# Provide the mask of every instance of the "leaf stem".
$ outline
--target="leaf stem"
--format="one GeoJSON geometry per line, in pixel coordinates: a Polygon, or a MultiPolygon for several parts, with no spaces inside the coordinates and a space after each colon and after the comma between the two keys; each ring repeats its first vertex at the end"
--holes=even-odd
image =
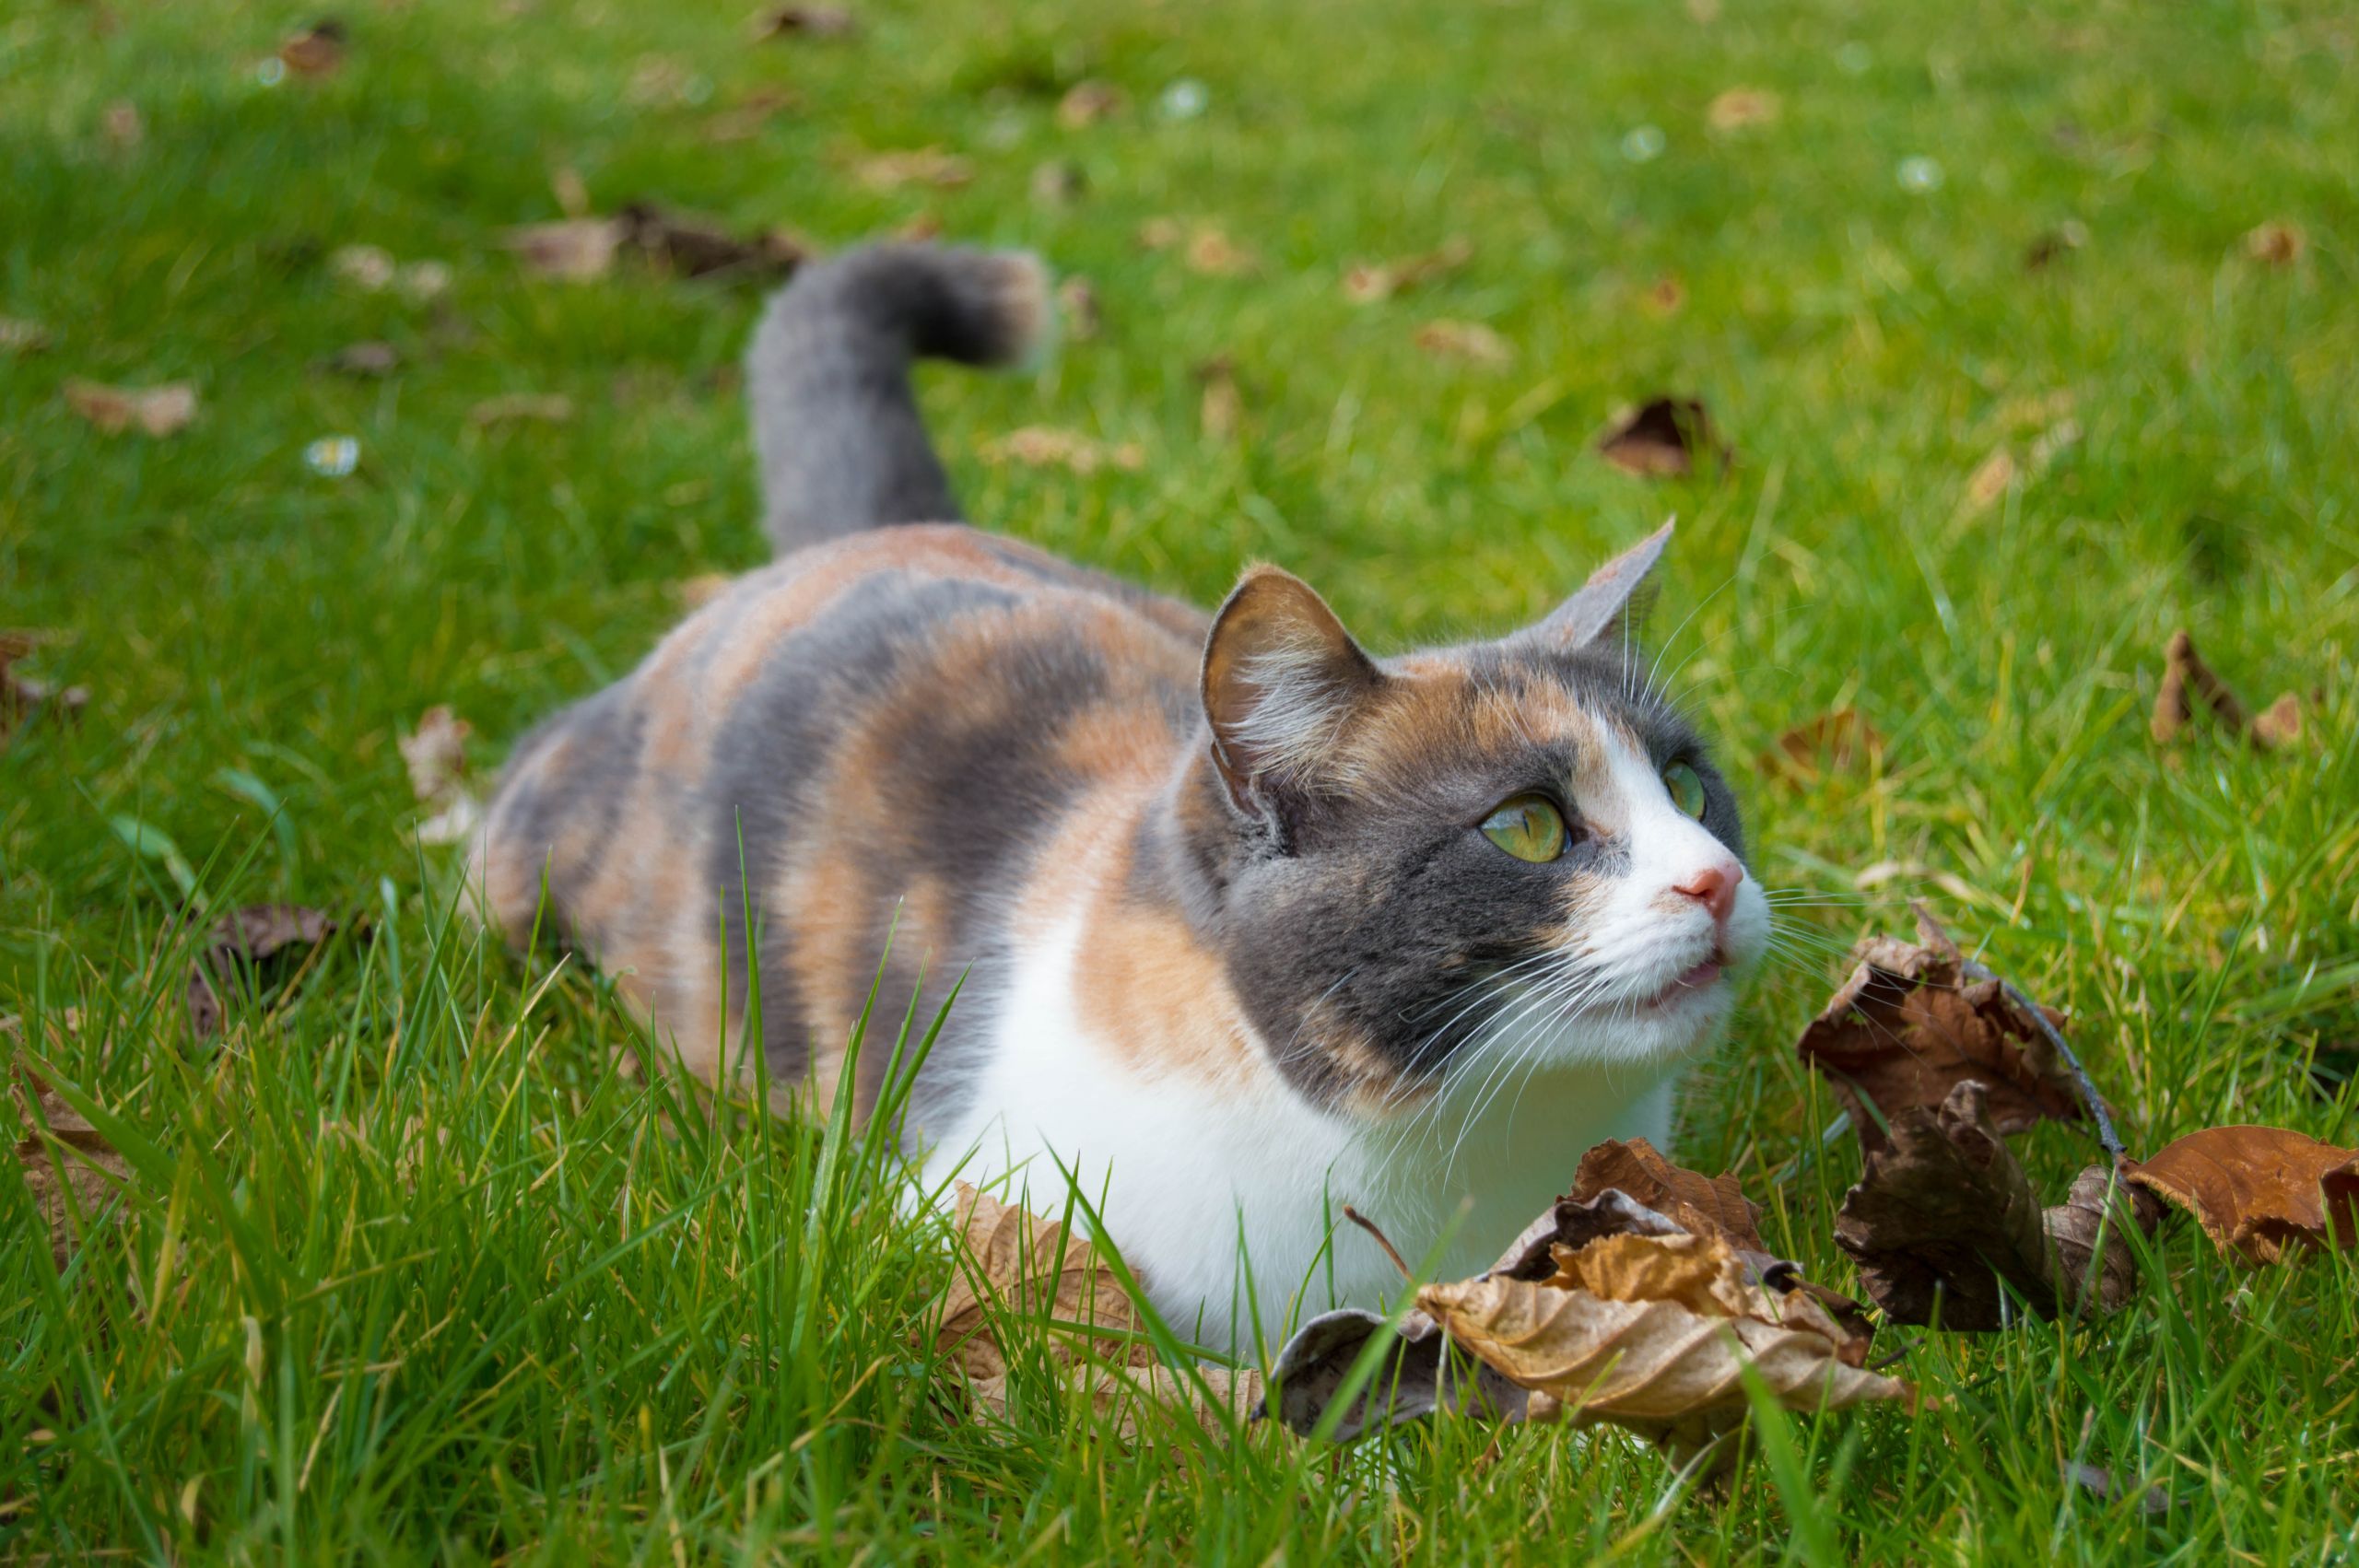
{"type": "Polygon", "coordinates": [[[1364,1230],[1372,1236],[1406,1280],[1414,1280],[1414,1273],[1378,1225],[1347,1203],[1343,1206],[1342,1212],[1345,1218],[1364,1230]]]}

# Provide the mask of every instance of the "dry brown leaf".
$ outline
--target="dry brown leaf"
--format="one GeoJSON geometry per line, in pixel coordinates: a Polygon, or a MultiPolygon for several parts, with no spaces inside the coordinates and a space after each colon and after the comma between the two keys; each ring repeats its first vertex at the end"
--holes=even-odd
{"type": "Polygon", "coordinates": [[[2275,750],[2298,741],[2302,732],[2302,708],[2297,696],[2286,692],[2259,716],[2250,715],[2233,691],[2201,659],[2184,627],[2174,633],[2166,647],[2165,671],[2150,722],[2150,733],[2158,743],[2170,743],[2185,731],[2199,711],[2209,713],[2260,752],[2275,750]]]}
{"type": "Polygon", "coordinates": [[[502,245],[516,254],[527,271],[538,276],[566,281],[587,281],[604,276],[611,269],[616,254],[628,235],[620,219],[593,217],[520,226],[507,229],[500,238],[502,245]]]}
{"type": "Polygon", "coordinates": [[[1059,466],[1086,476],[1104,467],[1134,472],[1144,465],[1144,452],[1135,441],[1109,445],[1075,432],[1042,427],[1024,427],[978,447],[978,456],[989,463],[1013,462],[1027,467],[1059,466]]]}
{"type": "Polygon", "coordinates": [[[1583,1290],[1494,1275],[1461,1283],[1422,1287],[1416,1301],[1458,1342],[1522,1387],[1557,1398],[1579,1421],[1610,1421],[1676,1447],[1696,1447],[1742,1422],[1750,1405],[1743,1378],[1748,1367],[1783,1406],[1806,1410],[1915,1398],[1909,1385],[1846,1364],[1838,1340],[1762,1289],[1743,1284],[1743,1265],[1725,1243],[1715,1238],[1624,1236],[1599,1243],[1625,1262],[1653,1250],[1661,1258],[1618,1270],[1612,1278],[1632,1289],[1671,1289],[1674,1295],[1615,1299],[1583,1290]]]}
{"type": "Polygon", "coordinates": [[[1668,316],[1682,309],[1686,297],[1684,287],[1677,277],[1666,275],[1658,279],[1643,292],[1641,298],[1646,308],[1654,313],[1668,316]]]}
{"type": "Polygon", "coordinates": [[[2043,232],[2033,240],[2025,250],[2023,263],[2026,271],[2040,271],[2087,244],[2089,237],[2087,227],[2076,220],[2066,220],[2056,228],[2043,232]]]}
{"type": "Polygon", "coordinates": [[[921,148],[872,153],[856,158],[853,167],[856,177],[870,188],[886,192],[917,184],[944,190],[963,187],[973,180],[973,168],[968,160],[935,146],[921,148]]]}
{"type": "Polygon", "coordinates": [[[800,96],[783,88],[769,87],[754,90],[739,102],[715,111],[704,123],[703,138],[710,143],[723,144],[750,140],[759,135],[775,118],[802,107],[800,96]]]}
{"type": "Polygon", "coordinates": [[[1344,281],[1344,298],[1356,304],[1374,304],[1403,291],[1438,282],[1464,269],[1472,261],[1474,246],[1463,236],[1453,236],[1433,250],[1388,262],[1359,263],[1348,269],[1344,281]]]}
{"type": "Polygon", "coordinates": [[[29,1069],[19,1067],[8,1109],[16,1126],[13,1141],[19,1170],[48,1228],[54,1263],[61,1271],[71,1262],[84,1227],[131,1178],[127,1164],[88,1121],[65,1103],[49,1085],[29,1069]]]}
{"type": "Polygon", "coordinates": [[[1419,326],[1413,339],[1417,347],[1438,357],[1462,359],[1495,369],[1510,364],[1516,357],[1513,345],[1497,332],[1481,323],[1440,318],[1419,326]]]}
{"type": "Polygon", "coordinates": [[[2279,1262],[2292,1246],[2359,1246],[2359,1150],[2334,1146],[2289,1129],[2244,1125],[2207,1129],[2177,1140],[2149,1159],[2128,1167],[2127,1180],[2192,1214],[2219,1249],[2252,1265],[2279,1262]]]}
{"type": "Polygon", "coordinates": [[[344,63],[348,34],[342,21],[327,18],[288,36],[279,46],[276,56],[292,75],[316,78],[333,75],[344,63]]]}
{"type": "Polygon", "coordinates": [[[1984,1084],[1968,1080],[1956,1084],[1938,1106],[1910,1106],[1892,1117],[1892,1141],[1870,1153],[1861,1180],[1847,1193],[1836,1223],[1836,1241],[1860,1266],[1866,1293],[1895,1322],[1971,1331],[1998,1329],[2024,1307],[2045,1318],[2067,1310],[2117,1311],[2136,1290],[2135,1258],[2122,1234],[2130,1224],[2151,1234],[2160,1210],[2097,1167],[2083,1174],[2064,1204],[2043,1210],[2026,1177],[1990,1120],[1984,1084]],[[2107,1235],[2096,1279],[2089,1279],[2101,1229],[2107,1235]]]}
{"type": "Polygon", "coordinates": [[[574,404],[569,395],[550,393],[511,393],[479,401],[468,409],[467,423],[479,427],[515,423],[566,423],[574,417],[574,404]]]}
{"type": "Polygon", "coordinates": [[[765,8],[749,21],[749,31],[757,42],[790,37],[814,39],[847,38],[858,32],[858,22],[850,11],[839,7],[817,5],[791,4],[765,8]]]}
{"type": "Polygon", "coordinates": [[[1083,129],[1121,112],[1127,107],[1127,96],[1118,88],[1108,82],[1092,79],[1077,83],[1061,98],[1055,113],[1059,125],[1067,131],[1083,129]]]}
{"type": "Polygon", "coordinates": [[[43,352],[52,345],[53,338],[48,328],[39,322],[0,315],[0,354],[27,355],[43,352]]]}
{"type": "Polygon", "coordinates": [[[2005,496],[2017,476],[2017,465],[2012,453],[2004,445],[1997,448],[1973,471],[1967,481],[1965,497],[1965,509],[1970,516],[1985,511],[2005,496]]]}
{"type": "Polygon", "coordinates": [[[63,392],[69,408],[104,433],[116,434],[135,427],[151,438],[170,437],[188,426],[198,414],[198,397],[193,384],[174,382],[149,387],[117,387],[76,378],[66,380],[63,392]]]}
{"type": "Polygon", "coordinates": [[[1156,1364],[1156,1350],[1141,1334],[1137,1309],[1086,1238],[1066,1237],[1062,1227],[959,1182],[954,1223],[963,1244],[934,1339],[935,1349],[974,1378],[1003,1376],[1007,1362],[996,1337],[996,1325],[1012,1318],[1031,1318],[1076,1327],[1051,1333],[1047,1356],[1057,1363],[1090,1363],[1143,1367],[1156,1364]]]}
{"type": "Polygon", "coordinates": [[[781,229],[762,229],[741,237],[711,220],[669,212],[648,202],[627,205],[617,216],[626,241],[635,246],[652,262],[678,276],[699,278],[726,275],[768,282],[782,280],[811,256],[808,245],[781,229]]]}
{"type": "Polygon", "coordinates": [[[389,343],[372,340],[352,344],[332,355],[323,362],[326,369],[335,373],[358,378],[377,378],[392,374],[400,366],[401,357],[394,345],[389,343]]]}
{"type": "Polygon", "coordinates": [[[1610,1141],[1593,1147],[1581,1157],[1568,1201],[1583,1202],[1614,1188],[1694,1235],[1722,1239],[1733,1247],[1766,1254],[1766,1248],[1757,1231],[1759,1208],[1743,1195],[1733,1171],[1710,1178],[1672,1164],[1644,1138],[1628,1141],[1610,1141]]]}
{"type": "Polygon", "coordinates": [[[1237,242],[1219,226],[1205,222],[1184,225],[1175,218],[1165,216],[1147,219],[1138,230],[1138,244],[1150,251],[1180,250],[1188,267],[1204,275],[1233,276],[1247,275],[1259,267],[1259,258],[1250,250],[1237,242]]]}
{"type": "Polygon", "coordinates": [[[1029,188],[1033,199],[1044,205],[1058,207],[1068,206],[1080,200],[1087,189],[1086,176],[1078,165],[1067,159],[1050,159],[1036,166],[1030,178],[1029,188]]]}
{"type": "Polygon", "coordinates": [[[2287,220],[2271,220],[2261,224],[2248,232],[2244,239],[2247,253],[2255,260],[2275,267],[2290,266],[2300,260],[2307,248],[2307,235],[2301,226],[2287,220]]]}
{"type": "Polygon", "coordinates": [[[1775,746],[1757,759],[1761,772],[1780,778],[1799,790],[1831,773],[1848,772],[1863,761],[1882,758],[1886,740],[1856,708],[1846,707],[1818,716],[1780,734],[1775,746]]]}
{"type": "Polygon", "coordinates": [[[1797,1056],[1822,1073],[1849,1112],[1862,1146],[1872,1153],[1890,1146],[1880,1118],[1896,1123],[1902,1111],[1942,1106],[1957,1084],[1973,1079],[1987,1086],[1990,1117],[2001,1132],[2019,1131],[2044,1118],[2079,1119],[2086,1115],[2072,1077],[2033,1017],[2013,1000],[1998,979],[1969,979],[1962,953],[1921,906],[1912,906],[1919,927],[1918,943],[1871,936],[1855,946],[1856,969],[1797,1041],[1797,1056]]]}
{"type": "Polygon", "coordinates": [[[197,1038],[210,1037],[220,1030],[226,1015],[217,985],[231,983],[237,973],[268,964],[294,947],[316,947],[340,928],[342,922],[317,909],[291,904],[267,904],[240,907],[214,921],[191,964],[184,985],[191,1025],[197,1038]]]}
{"type": "Polygon", "coordinates": [[[1778,94],[1765,89],[1739,87],[1722,92],[1711,100],[1707,111],[1708,124],[1716,132],[1725,133],[1774,123],[1779,118],[1783,106],[1778,94]]]}
{"type": "Polygon", "coordinates": [[[1200,428],[1206,440],[1226,441],[1236,437],[1242,424],[1242,403],[1230,355],[1222,354],[1197,365],[1192,371],[1202,389],[1200,399],[1200,428]]]}
{"type": "Polygon", "coordinates": [[[1731,455],[1727,445],[1719,439],[1699,399],[1659,396],[1616,415],[1597,443],[1598,451],[1614,466],[1639,477],[1682,476],[1694,471],[1700,458],[1709,456],[1725,465],[1731,455]]]}

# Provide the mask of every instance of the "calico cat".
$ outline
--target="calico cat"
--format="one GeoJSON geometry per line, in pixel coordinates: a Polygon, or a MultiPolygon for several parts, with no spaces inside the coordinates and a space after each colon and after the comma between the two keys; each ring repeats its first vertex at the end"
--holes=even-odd
{"type": "MultiPolygon", "coordinates": [[[[1050,320],[1045,274],[1027,256],[885,245],[808,267],[772,301],[749,350],[748,379],[773,561],[687,619],[631,675],[557,715],[517,746],[475,850],[474,877],[493,923],[519,942],[543,919],[595,962],[695,1072],[750,1078],[757,1045],[773,1079],[828,1104],[889,936],[874,1017],[897,1024],[924,981],[923,1020],[957,976],[966,984],[912,1092],[904,1136],[929,1182],[1009,1176],[1037,1211],[1062,1211],[1070,1171],[1161,1308],[1204,1343],[1238,1342],[1334,1300],[1369,1304],[1397,1281],[1374,1246],[1331,1224],[1350,1201],[1464,1272],[1559,1192],[1593,1141],[1667,1134],[1675,1078],[1717,1035],[1768,935],[1767,901],[1745,871],[1737,805],[1696,733],[1637,673],[1631,603],[1670,527],[1606,565],[1547,619],[1496,640],[1372,658],[1302,580],[1255,566],[1213,615],[963,523],[908,380],[915,357],[1002,366],[1030,353],[1050,320]]],[[[874,1104],[888,1052],[858,1056],[857,1103],[874,1104]]]]}

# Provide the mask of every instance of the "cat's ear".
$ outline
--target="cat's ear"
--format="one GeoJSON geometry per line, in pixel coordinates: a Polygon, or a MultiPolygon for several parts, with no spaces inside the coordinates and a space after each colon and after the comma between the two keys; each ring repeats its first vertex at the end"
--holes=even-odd
{"type": "Polygon", "coordinates": [[[1385,678],[1320,596],[1303,581],[1273,567],[1250,568],[1218,612],[1205,646],[1201,696],[1213,737],[1213,757],[1234,800],[1248,812],[1257,812],[1271,793],[1315,779],[1356,707],[1379,689],[1385,678]]]}
{"type": "Polygon", "coordinates": [[[1672,534],[1673,522],[1667,521],[1661,529],[1598,568],[1581,588],[1533,629],[1533,635],[1567,649],[1588,647],[1612,636],[1619,636],[1635,614],[1634,601],[1672,534]]]}

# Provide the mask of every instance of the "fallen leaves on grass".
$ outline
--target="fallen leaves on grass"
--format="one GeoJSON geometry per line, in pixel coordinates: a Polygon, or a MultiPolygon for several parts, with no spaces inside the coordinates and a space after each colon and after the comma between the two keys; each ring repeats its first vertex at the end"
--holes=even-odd
{"type": "Polygon", "coordinates": [[[756,14],[747,26],[756,42],[792,38],[813,39],[837,39],[851,37],[858,31],[858,22],[850,11],[837,6],[794,4],[770,6],[756,14]]]}
{"type": "Polygon", "coordinates": [[[2278,1263],[2291,1246],[2359,1246],[2359,1150],[2338,1147],[2288,1129],[2242,1125],[2207,1129],[2174,1141],[2149,1159],[2129,1166],[2127,1180],[2191,1214],[2221,1251],[2253,1264],[2278,1263]]]}
{"type": "Polygon", "coordinates": [[[1528,1226],[1489,1271],[1467,1281],[1423,1286],[1360,1396],[1336,1411],[1347,1375],[1386,1321],[1367,1312],[1330,1312],[1306,1325],[1279,1357],[1280,1419],[1299,1433],[1332,1416],[1338,1437],[1443,1410],[1510,1421],[1556,1417],[1619,1424],[1683,1455],[1696,1451],[1743,1422],[1750,1404],[1743,1382],[1749,1370],[1788,1408],[1813,1410],[1916,1397],[1907,1384],[1863,1370],[1867,1329],[1855,1303],[1812,1286],[1761,1249],[1753,1207],[1730,1174],[1712,1178],[1675,1166],[1644,1141],[1601,1144],[1585,1155],[1573,1191],[1528,1226]]]}
{"type": "Polygon", "coordinates": [[[1186,1375],[1162,1363],[1133,1301],[1086,1239],[1068,1236],[1062,1226],[962,1183],[957,1186],[954,1223],[961,1240],[957,1265],[933,1338],[935,1351],[965,1373],[976,1412],[1005,1415],[1009,1361],[999,1336],[1013,1322],[1046,1331],[1046,1356],[1067,1388],[1085,1388],[1098,1411],[1114,1416],[1116,1435],[1130,1441],[1151,1433],[1145,1411],[1155,1406],[1191,1413],[1215,1433],[1249,1415],[1263,1398],[1259,1373],[1200,1367],[1186,1375]]]}
{"type": "Polygon", "coordinates": [[[1187,225],[1175,218],[1165,216],[1147,219],[1138,230],[1138,243],[1151,252],[1179,250],[1187,267],[1202,275],[1241,277],[1258,269],[1259,258],[1250,249],[1233,240],[1222,227],[1205,221],[1187,225]]]}
{"type": "Polygon", "coordinates": [[[0,630],[0,741],[4,741],[25,718],[48,708],[70,720],[78,719],[90,698],[88,688],[80,685],[63,687],[18,673],[14,665],[30,653],[43,641],[40,633],[0,630]]]}
{"type": "Polygon", "coordinates": [[[2072,1077],[2036,1020],[1993,978],[1970,978],[1962,952],[1921,906],[1915,907],[1919,940],[1914,944],[1882,936],[1864,937],[1854,949],[1856,969],[1796,1043],[1799,1057],[1824,1075],[1849,1112],[1862,1145],[1872,1154],[1891,1145],[1883,1123],[1897,1124],[1903,1111],[1942,1106],[1957,1085],[1971,1079],[1986,1085],[1991,1120],[2000,1131],[2018,1131],[2044,1118],[2077,1119],[2085,1115],[2072,1077]]]}
{"type": "Polygon", "coordinates": [[[1449,319],[1436,319],[1419,327],[1413,339],[1417,347],[1438,357],[1461,359],[1493,368],[1508,366],[1516,358],[1513,345],[1496,331],[1481,323],[1449,319]]]}
{"type": "Polygon", "coordinates": [[[732,275],[774,281],[789,275],[810,255],[807,246],[792,235],[774,228],[738,235],[714,220],[671,212],[652,203],[630,203],[611,216],[579,217],[511,228],[501,240],[532,275],[557,281],[588,282],[608,275],[617,257],[627,251],[675,275],[693,278],[732,275]]]}
{"type": "Polygon", "coordinates": [[[414,732],[401,737],[398,743],[417,801],[433,813],[417,830],[421,843],[440,847],[469,840],[481,819],[482,807],[469,777],[464,747],[473,729],[447,705],[438,704],[424,711],[414,732]]]}
{"type": "Polygon", "coordinates": [[[2127,1224],[2151,1234],[2161,1211],[2151,1199],[2116,1183],[2102,1166],[2083,1173],[2064,1204],[2045,1209],[1992,1122],[1986,1085],[1969,1079],[1953,1085],[1937,1106],[1908,1105],[1891,1115],[1889,1137],[1869,1150],[1862,1179],[1847,1193],[1836,1222],[1837,1243],[1859,1264],[1867,1295],[1895,1322],[1970,1331],[1999,1329],[2022,1309],[2046,1318],[2069,1311],[2117,1311],[2136,1291],[2136,1259],[2120,1235],[2127,1224]]]}
{"type": "Polygon", "coordinates": [[[2041,271],[2086,245],[2089,240],[2089,230],[2080,221],[2068,219],[2052,229],[2044,231],[2034,239],[2025,249],[2023,264],[2027,271],[2041,271]]]}
{"type": "Polygon", "coordinates": [[[235,983],[236,977],[276,960],[291,949],[316,947],[340,928],[341,921],[317,909],[288,903],[243,907],[217,919],[208,930],[186,976],[185,989],[191,1029],[199,1039],[218,1034],[226,1015],[218,987],[235,983]]]}
{"type": "Polygon", "coordinates": [[[1776,93],[1761,88],[1739,87],[1725,90],[1712,99],[1707,110],[1707,123],[1714,132],[1728,133],[1775,123],[1782,112],[1782,101],[1776,93]]]}
{"type": "Polygon", "coordinates": [[[2248,256],[2266,264],[2278,267],[2291,266],[2301,259],[2307,248],[2307,235],[2301,226],[2288,220],[2278,219],[2265,222],[2249,230],[2245,237],[2245,247],[2248,256]]]}
{"type": "Polygon", "coordinates": [[[1105,467],[1131,473],[1144,467],[1144,451],[1137,442],[1105,443],[1074,431],[1043,427],[1024,427],[979,446],[978,454],[984,462],[995,464],[1011,462],[1027,467],[1062,467],[1081,475],[1089,475],[1105,467]]]}
{"type": "Polygon", "coordinates": [[[69,408],[104,434],[117,434],[132,429],[158,439],[185,428],[196,416],[200,403],[194,386],[182,381],[146,387],[113,386],[76,378],[66,380],[63,393],[69,408]]]}
{"type": "Polygon", "coordinates": [[[344,64],[348,39],[347,29],[340,20],[325,18],[287,37],[278,47],[277,57],[291,74],[301,77],[319,78],[333,75],[344,64]]]}
{"type": "Polygon", "coordinates": [[[54,1264],[62,1272],[72,1260],[87,1225],[130,1179],[129,1165],[105,1139],[30,1069],[20,1066],[15,1076],[9,1107],[17,1128],[13,1147],[21,1175],[48,1229],[54,1264]]]}
{"type": "Polygon", "coordinates": [[[1404,291],[1438,282],[1463,270],[1472,261],[1474,249],[1471,240],[1461,236],[1449,239],[1434,250],[1385,262],[1357,263],[1347,270],[1343,282],[1344,296],[1352,303],[1365,305],[1379,302],[1404,291]]]}
{"type": "Polygon", "coordinates": [[[1805,788],[1829,774],[1848,772],[1865,761],[1882,759],[1886,740],[1856,708],[1847,706],[1817,716],[1781,733],[1774,746],[1761,755],[1757,765],[1764,774],[1781,778],[1797,789],[1805,788]]]}
{"type": "Polygon", "coordinates": [[[2166,646],[2165,673],[2151,718],[2150,731],[2156,743],[2166,744],[2177,740],[2201,711],[2210,713],[2227,730],[2245,738],[2257,751],[2271,752],[2299,740],[2303,730],[2300,699],[2293,693],[2284,693],[2259,715],[2251,715],[2236,695],[2199,655],[2189,633],[2183,628],[2175,632],[2166,646]]]}
{"type": "Polygon", "coordinates": [[[1700,399],[1658,396],[1618,415],[1597,442],[1597,450],[1614,467],[1640,477],[1679,476],[1693,473],[1701,458],[1711,457],[1725,464],[1731,455],[1727,445],[1718,438],[1700,399]]]}

